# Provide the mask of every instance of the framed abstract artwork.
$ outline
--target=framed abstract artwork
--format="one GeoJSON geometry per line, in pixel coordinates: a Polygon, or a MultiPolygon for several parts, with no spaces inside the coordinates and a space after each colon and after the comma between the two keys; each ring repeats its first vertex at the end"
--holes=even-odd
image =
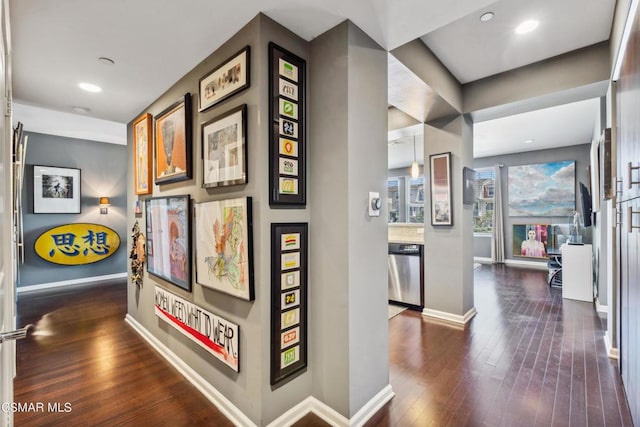
{"type": "Polygon", "coordinates": [[[201,112],[238,93],[250,86],[250,47],[246,46],[212,71],[200,79],[199,84],[199,111],[201,112]]]}
{"type": "Polygon", "coordinates": [[[430,155],[430,174],[431,196],[431,226],[453,226],[452,201],[451,176],[451,152],[439,154],[430,155]]]}
{"type": "Polygon", "coordinates": [[[196,282],[203,286],[249,301],[254,300],[253,265],[252,220],[251,197],[242,197],[233,199],[196,203],[195,208],[196,245],[195,249],[196,265],[196,282]]]}
{"type": "Polygon", "coordinates": [[[33,165],[33,214],[48,213],[81,213],[81,169],[71,168],[55,167],[49,166],[33,165]]]}
{"type": "Polygon", "coordinates": [[[154,144],[155,166],[155,184],[162,184],[191,179],[192,152],[191,131],[191,95],[187,93],[179,100],[170,106],[155,117],[154,144]]]}
{"type": "Polygon", "coordinates": [[[160,197],[145,199],[147,238],[147,271],[152,274],[173,284],[187,291],[191,291],[191,239],[190,216],[190,197],[187,195],[160,197]]]}
{"type": "Polygon", "coordinates": [[[247,182],[247,147],[246,143],[247,133],[246,118],[247,110],[246,103],[201,125],[203,166],[203,188],[243,184],[247,182]]]}
{"type": "Polygon", "coordinates": [[[134,180],[135,194],[140,195],[151,194],[151,177],[152,173],[151,156],[152,134],[152,118],[150,114],[145,113],[133,122],[133,139],[134,161],[134,180]]]}

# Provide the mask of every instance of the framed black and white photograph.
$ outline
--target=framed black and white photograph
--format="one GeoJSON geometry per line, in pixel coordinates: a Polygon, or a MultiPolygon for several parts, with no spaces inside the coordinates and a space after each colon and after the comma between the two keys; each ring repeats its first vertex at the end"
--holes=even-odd
{"type": "Polygon", "coordinates": [[[33,165],[33,189],[34,213],[81,213],[81,169],[33,165]]]}
{"type": "Polygon", "coordinates": [[[201,125],[202,137],[203,172],[203,188],[243,184],[247,183],[247,151],[246,139],[247,131],[246,120],[247,108],[245,103],[201,125]]]}
{"type": "Polygon", "coordinates": [[[199,84],[199,111],[201,112],[234,95],[250,86],[250,47],[246,46],[212,71],[200,79],[199,84]]]}

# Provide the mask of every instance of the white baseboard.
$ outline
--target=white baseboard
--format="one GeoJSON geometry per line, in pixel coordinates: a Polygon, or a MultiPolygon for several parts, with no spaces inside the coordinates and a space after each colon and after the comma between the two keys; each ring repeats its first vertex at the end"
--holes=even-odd
{"type": "Polygon", "coordinates": [[[491,258],[483,257],[474,257],[474,262],[476,262],[482,264],[492,264],[493,262],[491,258]]]}
{"type": "Polygon", "coordinates": [[[300,419],[309,412],[312,412],[319,417],[332,426],[337,427],[361,427],[374,415],[390,400],[396,395],[393,391],[391,385],[387,385],[371,399],[350,419],[348,419],[330,407],[314,397],[310,396],[283,414],[275,420],[268,424],[268,427],[288,427],[300,419]]]}
{"type": "Polygon", "coordinates": [[[424,316],[429,317],[445,321],[456,325],[463,326],[467,324],[477,313],[476,307],[472,307],[471,309],[466,312],[463,316],[457,315],[451,313],[435,310],[424,308],[422,314],[424,316]]]}
{"type": "Polygon", "coordinates": [[[606,316],[608,312],[608,307],[600,304],[599,299],[600,298],[596,298],[595,303],[596,310],[598,313],[603,315],[606,316]]]}
{"type": "Polygon", "coordinates": [[[256,425],[239,409],[221,393],[216,389],[212,385],[189,366],[138,322],[131,316],[127,314],[124,320],[163,357],[174,367],[230,420],[234,425],[239,426],[255,427],[256,425]]]}
{"type": "Polygon", "coordinates": [[[618,348],[616,348],[612,347],[611,341],[610,341],[608,333],[604,333],[604,340],[607,353],[607,354],[609,358],[617,360],[619,356],[618,348]]]}
{"type": "Polygon", "coordinates": [[[530,261],[510,259],[506,259],[504,263],[508,266],[519,267],[523,267],[548,271],[548,267],[546,262],[542,262],[530,261]]]}
{"type": "Polygon", "coordinates": [[[35,285],[21,286],[16,287],[16,294],[39,291],[53,288],[62,287],[80,284],[84,284],[109,280],[115,279],[126,278],[128,277],[127,271],[122,273],[118,273],[106,275],[89,277],[86,278],[74,279],[56,282],[44,283],[35,285]]]}

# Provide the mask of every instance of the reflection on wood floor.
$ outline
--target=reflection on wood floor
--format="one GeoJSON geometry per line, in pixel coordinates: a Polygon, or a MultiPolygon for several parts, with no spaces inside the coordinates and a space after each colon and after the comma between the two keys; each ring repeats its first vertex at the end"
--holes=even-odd
{"type": "MultiPolygon", "coordinates": [[[[410,309],[389,320],[390,381],[396,396],[368,422],[366,426],[551,426],[632,426],[629,411],[615,363],[605,355],[602,325],[590,303],[562,299],[560,291],[546,286],[546,272],[484,265],[475,271],[475,305],[479,313],[465,330],[432,322],[410,309]]],[[[16,425],[232,425],[229,421],[123,322],[126,309],[126,283],[21,296],[18,303],[19,324],[37,324],[35,334],[18,343],[18,374],[15,384],[17,402],[48,402],[71,403],[70,413],[16,413],[16,425]]],[[[323,426],[328,425],[314,415],[307,415],[295,426],[323,426]]]]}

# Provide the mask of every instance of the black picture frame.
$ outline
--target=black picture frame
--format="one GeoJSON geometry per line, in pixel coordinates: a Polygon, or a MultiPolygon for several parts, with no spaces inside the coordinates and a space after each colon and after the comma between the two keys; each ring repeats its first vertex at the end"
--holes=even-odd
{"type": "Polygon", "coordinates": [[[293,208],[306,206],[306,61],[272,42],[269,45],[269,118],[270,122],[269,149],[270,166],[269,171],[269,203],[271,207],[293,208]]]}
{"type": "Polygon", "coordinates": [[[246,184],[248,180],[247,104],[242,105],[228,111],[206,122],[201,124],[201,149],[203,162],[202,187],[207,188],[246,184]]]}
{"type": "Polygon", "coordinates": [[[430,155],[430,179],[431,225],[435,227],[443,226],[448,227],[453,226],[453,219],[451,159],[451,151],[446,153],[434,154],[430,155]]]}
{"type": "Polygon", "coordinates": [[[271,262],[272,266],[271,293],[271,385],[274,386],[295,375],[305,371],[307,366],[307,282],[308,260],[308,223],[271,223],[271,262]]]}
{"type": "Polygon", "coordinates": [[[191,255],[191,202],[189,194],[173,196],[146,198],[145,203],[147,238],[147,261],[146,259],[147,272],[191,293],[191,266],[192,262],[191,255]],[[165,261],[169,259],[168,265],[165,261]]]}
{"type": "Polygon", "coordinates": [[[190,93],[186,93],[184,96],[154,117],[154,134],[155,184],[163,184],[192,179],[192,110],[190,93]]]}
{"type": "Polygon", "coordinates": [[[234,54],[204,76],[199,79],[199,112],[202,112],[214,106],[250,87],[250,46],[247,45],[234,54]]]}
{"type": "Polygon", "coordinates": [[[464,166],[463,171],[463,204],[468,205],[472,205],[475,203],[476,199],[475,189],[476,185],[476,172],[472,169],[464,166]]]}

